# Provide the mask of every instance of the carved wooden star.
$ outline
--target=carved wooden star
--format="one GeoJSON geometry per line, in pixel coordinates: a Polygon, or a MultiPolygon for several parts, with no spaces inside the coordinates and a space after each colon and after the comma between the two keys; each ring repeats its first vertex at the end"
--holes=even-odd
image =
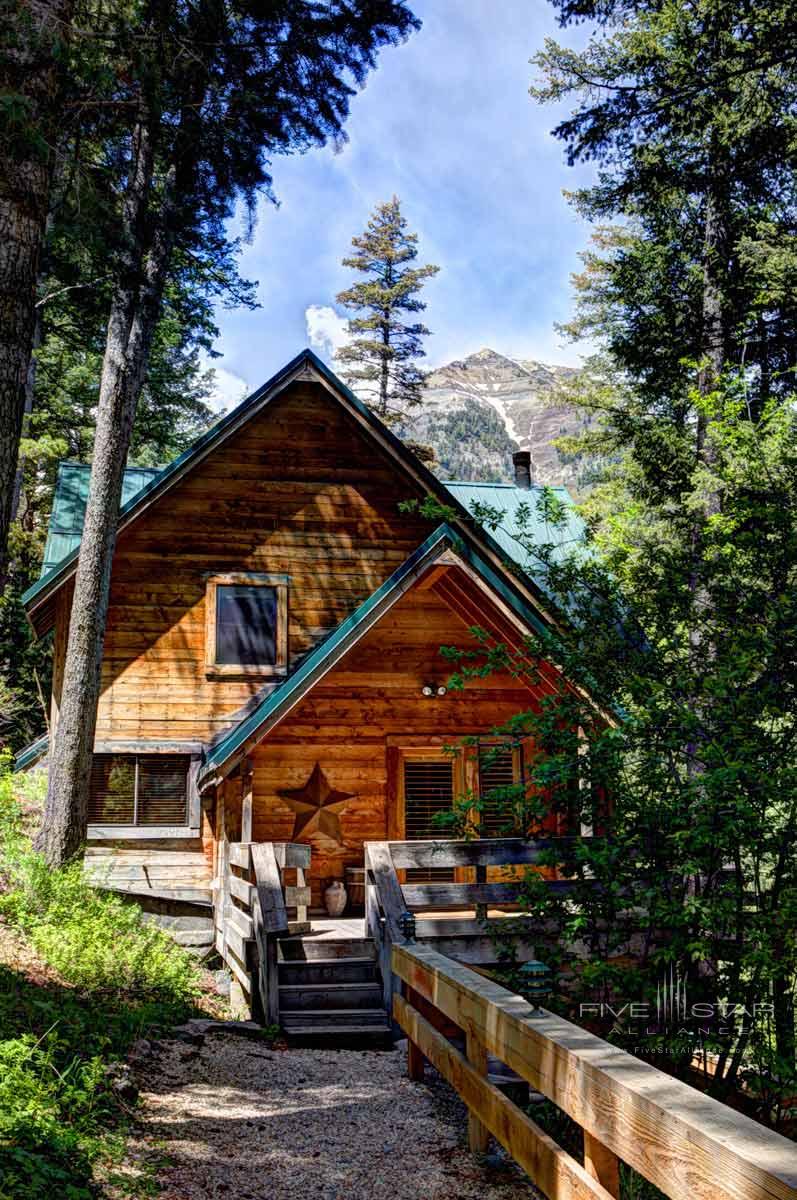
{"type": "Polygon", "coordinates": [[[308,780],[301,788],[278,790],[277,794],[296,814],[291,840],[296,842],[302,834],[311,832],[315,829],[341,845],[343,840],[340,822],[335,810],[341,810],[347,801],[355,795],[332,788],[320,764],[316,763],[308,780]]]}

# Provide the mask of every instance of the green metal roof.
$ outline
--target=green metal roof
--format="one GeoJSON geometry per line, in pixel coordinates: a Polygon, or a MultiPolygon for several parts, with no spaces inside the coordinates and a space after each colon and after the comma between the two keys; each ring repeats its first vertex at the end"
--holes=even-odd
{"type": "Polygon", "coordinates": [[[535,486],[530,489],[523,489],[511,484],[484,483],[465,481],[447,481],[444,487],[472,514],[480,504],[504,513],[499,526],[488,525],[489,532],[504,554],[518,565],[544,590],[545,586],[544,569],[539,561],[527,551],[517,537],[521,533],[526,544],[555,546],[554,557],[561,558],[579,542],[585,527],[565,486],[547,488],[564,506],[564,521],[555,525],[546,521],[539,511],[539,502],[545,489],[535,486]]]}
{"type": "MultiPolygon", "coordinates": [[[[83,529],[91,466],[87,464],[72,462],[63,462],[59,465],[41,572],[42,578],[61,565],[79,546],[83,529]]],[[[162,473],[163,467],[132,467],[125,470],[123,479],[122,498],[122,508],[132,501],[143,489],[162,473]]]]}
{"type": "Polygon", "coordinates": [[[23,771],[34,765],[47,753],[49,745],[49,734],[44,734],[15,755],[13,771],[15,773],[23,771]]]}
{"type": "Polygon", "coordinates": [[[253,735],[278,719],[300,699],[313,684],[381,615],[383,608],[398,599],[417,575],[449,546],[494,589],[530,629],[542,631],[544,627],[535,611],[521,599],[468,541],[448,524],[442,523],[408,558],[405,562],[346,619],[307,655],[298,668],[227,734],[211,748],[201,770],[200,779],[205,780],[237,754],[253,735]]]}

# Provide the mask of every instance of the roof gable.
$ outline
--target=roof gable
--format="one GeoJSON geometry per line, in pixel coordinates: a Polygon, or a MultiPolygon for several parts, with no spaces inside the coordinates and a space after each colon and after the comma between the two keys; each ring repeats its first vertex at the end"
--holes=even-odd
{"type": "MultiPolygon", "coordinates": [[[[519,598],[472,544],[446,523],[442,523],[400,567],[306,657],[295,671],[211,747],[200,774],[200,788],[211,787],[233,769],[257,742],[261,741],[392,607],[426,572],[448,557],[469,574],[476,576],[492,597],[497,608],[503,615],[502,624],[514,624],[516,639],[518,629],[529,632],[543,628],[537,612],[519,598]]],[[[555,673],[555,668],[547,667],[548,672],[555,673]]]]}
{"type": "MultiPolygon", "coordinates": [[[[357,421],[363,430],[380,444],[418,487],[452,509],[457,528],[477,538],[493,568],[520,589],[549,622],[553,620],[540,578],[535,579],[534,566],[513,537],[510,528],[499,530],[500,538],[496,538],[482,528],[475,528],[465,501],[471,502],[477,489],[490,488],[491,492],[501,491],[498,499],[493,495],[488,501],[499,508],[505,498],[514,514],[522,500],[528,502],[530,493],[505,485],[442,484],[391,430],[312,352],[304,350],[172,462],[156,473],[136,468],[125,485],[119,523],[120,531],[136,520],[173,485],[196,467],[291,383],[304,379],[319,382],[357,421]],[[515,577],[503,566],[507,555],[528,574],[515,577]]],[[[59,549],[59,539],[64,536],[63,549],[70,547],[65,557],[51,567],[22,597],[31,619],[45,629],[52,615],[52,596],[75,572],[79,547],[78,519],[81,527],[88,485],[79,484],[80,464],[68,464],[63,479],[73,479],[70,498],[57,506],[58,512],[48,543],[48,553],[54,557],[59,549]],[[58,524],[64,522],[63,532],[58,524]]],[[[555,535],[569,541],[569,533],[555,535]]]]}

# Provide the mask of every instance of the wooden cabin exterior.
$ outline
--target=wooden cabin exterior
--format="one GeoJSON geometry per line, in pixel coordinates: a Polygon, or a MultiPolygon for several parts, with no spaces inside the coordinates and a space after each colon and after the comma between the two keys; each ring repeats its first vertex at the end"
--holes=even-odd
{"type": "MultiPolygon", "coordinates": [[[[476,645],[471,627],[479,625],[497,639],[519,645],[528,632],[554,620],[535,580],[507,567],[507,547],[475,526],[463,501],[473,488],[443,485],[309,352],[304,352],[164,471],[144,473],[123,508],[113,566],[92,777],[88,859],[112,886],[168,894],[209,887],[216,869],[220,813],[230,840],[307,843],[312,846],[312,904],[320,905],[324,884],[363,864],[363,843],[428,835],[430,813],[463,791],[483,787],[477,749],[449,756],[444,748],[469,735],[489,740],[494,727],[536,702],[555,681],[555,668],[544,665],[535,686],[506,672],[447,691],[442,644],[476,645]],[[431,494],[449,506],[444,523],[399,508],[431,494]]],[[[65,466],[58,486],[46,571],[26,596],[28,615],[38,634],[55,631],[51,737],[57,739],[59,700],[87,468],[65,466]]],[[[523,768],[516,750],[492,768],[516,779],[523,768]]],[[[506,487],[504,498],[516,502],[516,489],[506,487]]]]}

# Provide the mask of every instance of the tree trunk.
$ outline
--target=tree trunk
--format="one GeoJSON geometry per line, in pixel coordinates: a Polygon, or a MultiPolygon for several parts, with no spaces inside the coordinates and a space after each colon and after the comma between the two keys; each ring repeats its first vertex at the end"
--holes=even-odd
{"type": "Polygon", "coordinates": [[[137,152],[125,207],[128,242],[127,261],[112,298],[103,363],[90,484],[73,601],[58,723],[54,732],[47,800],[42,827],[36,843],[52,866],[76,857],[85,839],[89,781],[100,686],[100,673],[124,468],[136,409],[145,376],[173,242],[170,220],[174,178],[166,179],[166,198],[157,214],[147,214],[154,158],[149,130],[139,127],[136,138],[137,152]],[[145,225],[155,231],[150,241],[143,233],[145,225]]]}
{"type": "Polygon", "coordinates": [[[0,93],[19,99],[25,117],[15,125],[10,106],[0,131],[0,587],[5,583],[8,535],[10,526],[35,322],[36,289],[46,225],[53,163],[53,128],[56,116],[59,75],[56,50],[71,17],[71,0],[23,0],[14,12],[3,6],[3,46],[0,52],[0,93]]]}

